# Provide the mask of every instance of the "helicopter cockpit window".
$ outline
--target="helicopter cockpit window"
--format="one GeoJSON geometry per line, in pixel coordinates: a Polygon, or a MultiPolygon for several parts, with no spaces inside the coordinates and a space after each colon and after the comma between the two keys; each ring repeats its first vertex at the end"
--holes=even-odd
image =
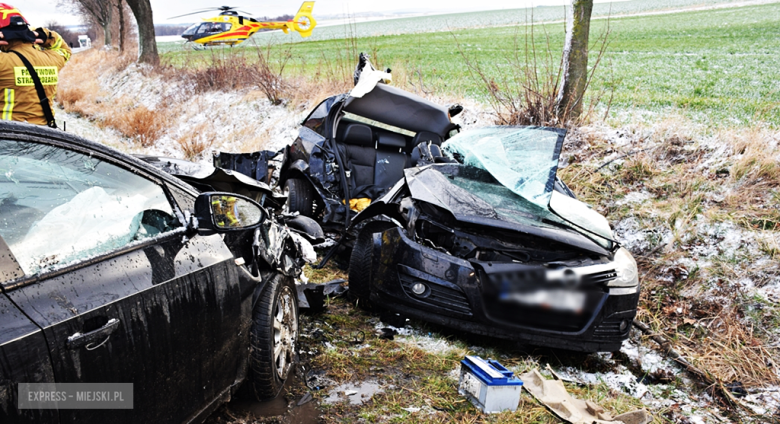
{"type": "Polygon", "coordinates": [[[203,23],[205,24],[201,24],[197,31],[198,34],[206,33],[209,29],[211,26],[211,24],[209,23],[203,23]]]}
{"type": "Polygon", "coordinates": [[[186,29],[182,35],[184,36],[189,35],[191,35],[195,33],[199,26],[199,24],[194,24],[186,29]]]}

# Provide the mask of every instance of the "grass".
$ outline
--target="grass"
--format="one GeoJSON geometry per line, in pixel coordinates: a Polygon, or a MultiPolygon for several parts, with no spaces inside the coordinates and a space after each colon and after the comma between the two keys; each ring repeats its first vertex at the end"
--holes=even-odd
{"type": "MultiPolygon", "coordinates": [[[[689,117],[710,127],[751,126],[760,121],[775,127],[780,123],[780,92],[776,85],[776,70],[780,65],[780,29],[776,18],[780,13],[780,3],[755,6],[649,16],[610,19],[612,34],[599,76],[591,88],[591,93],[614,88],[612,118],[625,120],[623,112],[647,112],[651,117],[679,110],[689,117]]],[[[524,71],[511,66],[507,58],[518,52],[523,55],[526,44],[525,27],[495,27],[435,32],[424,34],[402,34],[360,37],[350,41],[358,51],[373,52],[381,67],[390,67],[400,74],[420,77],[432,93],[486,99],[483,84],[470,76],[458,52],[457,43],[461,45],[465,53],[496,78],[524,71]]],[[[350,72],[355,62],[343,38],[282,45],[273,48],[291,52],[291,59],[287,66],[292,75],[315,75],[339,61],[346,61],[346,70],[350,72]]],[[[563,23],[536,24],[534,40],[536,51],[547,54],[547,34],[552,57],[558,58],[563,44],[563,23]]],[[[165,59],[178,67],[210,52],[177,51],[165,53],[165,59]]],[[[594,20],[591,29],[592,39],[604,30],[607,20],[594,20]]],[[[253,55],[250,48],[230,50],[236,54],[253,55]]],[[[410,82],[417,78],[403,77],[410,82]]]]}
{"type": "MultiPolygon", "coordinates": [[[[383,391],[360,405],[351,405],[347,402],[324,403],[328,390],[318,391],[315,395],[321,402],[320,408],[325,422],[378,422],[401,423],[409,422],[434,423],[448,422],[461,423],[485,422],[498,423],[524,422],[535,423],[558,423],[558,419],[524,391],[518,411],[485,416],[457,392],[457,380],[461,359],[466,355],[479,355],[498,359],[517,373],[525,372],[546,362],[557,364],[570,364],[583,358],[559,358],[545,354],[529,356],[510,343],[487,339],[463,338],[444,333],[423,323],[413,323],[421,336],[446,341],[448,348],[437,351],[422,348],[414,342],[414,336],[401,337],[401,341],[378,338],[375,327],[379,322],[376,317],[358,309],[341,298],[331,303],[328,313],[320,316],[304,317],[304,331],[327,330],[325,340],[312,340],[304,335],[304,351],[315,349],[318,353],[312,357],[311,367],[326,375],[335,385],[349,382],[378,381],[383,391]],[[362,331],[366,336],[365,342],[357,345],[352,341],[352,335],[362,331]],[[468,345],[469,341],[483,347],[476,351],[468,345]],[[407,408],[422,408],[417,412],[409,412],[407,408]]],[[[639,400],[612,390],[603,383],[586,386],[579,386],[567,383],[567,389],[576,397],[593,401],[617,414],[644,407],[639,400]]],[[[585,362],[584,367],[599,368],[599,362],[592,354],[585,362]]],[[[660,416],[655,422],[661,422],[660,416]]]]}
{"type": "MultiPolygon", "coordinates": [[[[586,355],[541,349],[529,351],[512,342],[457,333],[421,322],[413,322],[414,334],[389,340],[379,337],[376,327],[383,327],[379,316],[361,310],[343,298],[329,299],[327,311],[321,315],[302,315],[301,351],[305,362],[328,386],[312,393],[320,402],[319,408],[323,422],[460,423],[488,422],[495,423],[527,422],[532,423],[556,423],[560,420],[524,391],[518,411],[485,416],[457,392],[460,362],[466,354],[498,359],[518,375],[549,363],[556,367],[571,366],[593,372],[610,370],[610,366],[597,355],[586,355]],[[329,404],[324,401],[335,386],[346,383],[359,383],[366,381],[377,381],[383,390],[361,405],[352,405],[345,401],[329,404]],[[404,408],[422,408],[417,412],[411,412],[404,408]]],[[[566,387],[573,396],[598,403],[615,415],[644,407],[640,400],[611,389],[603,382],[582,386],[566,383],[566,387]]],[[[325,282],[347,276],[331,262],[325,269],[315,270],[306,266],[304,273],[312,282],[325,282]]],[[[653,422],[664,422],[659,414],[653,422]]],[[[301,397],[299,392],[290,398],[301,397]]],[[[655,412],[666,413],[665,408],[655,412]]]]}
{"type": "Polygon", "coordinates": [[[254,60],[266,59],[264,71],[259,73],[255,63],[219,52],[201,59],[202,65],[183,70],[164,66],[154,69],[137,65],[125,55],[100,49],[76,54],[63,71],[56,99],[65,111],[87,120],[102,130],[113,130],[119,137],[116,147],[131,152],[140,152],[150,148],[180,152],[178,156],[191,160],[208,159],[211,149],[240,149],[247,152],[262,150],[278,140],[278,132],[296,125],[283,121],[293,113],[302,113],[316,101],[322,100],[334,91],[343,91],[342,86],[325,82],[318,84],[301,79],[278,80],[279,57],[255,56],[254,60]],[[274,106],[283,100],[296,112],[284,111],[285,105],[274,106]]]}
{"type": "Polygon", "coordinates": [[[771,302],[760,296],[745,281],[756,288],[777,281],[777,226],[765,224],[775,220],[779,182],[773,160],[778,156],[777,133],[766,129],[719,130],[706,137],[701,128],[678,118],[671,118],[648,126],[636,125],[621,128],[622,148],[618,148],[608,139],[584,130],[571,134],[564,149],[569,165],[558,173],[583,198],[615,223],[633,220],[648,232],[649,245],[632,247],[640,267],[643,290],[640,306],[640,319],[675,343],[675,348],[693,363],[725,384],[738,381],[749,387],[763,387],[780,382],[773,368],[778,356],[774,345],[780,327],[772,316],[771,302]],[[628,193],[647,193],[647,201],[620,204],[628,193]],[[606,166],[599,166],[609,155],[626,156],[606,166]],[[619,155],[623,151],[634,151],[633,155],[619,155]]]}
{"type": "MultiPolygon", "coordinates": [[[[303,43],[344,38],[348,33],[353,33],[359,38],[373,37],[379,35],[418,34],[479,27],[483,28],[512,25],[529,21],[531,17],[537,22],[562,21],[564,17],[564,9],[560,6],[540,6],[529,9],[508,9],[461,13],[449,13],[445,11],[433,16],[424,16],[366,22],[350,22],[345,25],[320,26],[315,30],[310,38],[301,38],[295,34],[283,35],[278,32],[259,33],[253,37],[264,43],[269,40],[275,43],[303,43]]],[[[684,8],[698,8],[731,3],[735,0],[646,0],[609,3],[595,3],[592,16],[599,17],[633,14],[647,12],[662,12],[684,8]]],[[[158,49],[162,52],[168,52],[179,48],[175,42],[158,43],[158,49]]],[[[315,6],[315,18],[318,10],[315,6]]]]}

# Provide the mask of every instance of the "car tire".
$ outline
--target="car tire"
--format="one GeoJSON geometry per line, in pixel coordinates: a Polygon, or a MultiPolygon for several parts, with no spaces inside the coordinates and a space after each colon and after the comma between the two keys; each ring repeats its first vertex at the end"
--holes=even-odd
{"type": "Polygon", "coordinates": [[[373,311],[377,309],[370,301],[370,295],[373,278],[372,274],[373,270],[372,258],[373,250],[373,234],[379,233],[396,226],[386,221],[373,221],[366,224],[359,233],[351,253],[348,275],[349,287],[348,295],[361,308],[368,311],[373,311]]]}
{"type": "Polygon", "coordinates": [[[314,208],[314,189],[309,181],[298,178],[292,178],[285,181],[284,188],[284,192],[288,197],[285,206],[286,211],[290,213],[298,213],[304,216],[310,217],[314,217],[315,213],[314,208]]]}
{"type": "Polygon", "coordinates": [[[298,336],[298,311],[296,290],[293,279],[276,272],[267,283],[253,309],[253,323],[250,335],[250,356],[249,364],[250,380],[257,400],[265,400],[273,398],[279,394],[292,370],[298,336]]]}

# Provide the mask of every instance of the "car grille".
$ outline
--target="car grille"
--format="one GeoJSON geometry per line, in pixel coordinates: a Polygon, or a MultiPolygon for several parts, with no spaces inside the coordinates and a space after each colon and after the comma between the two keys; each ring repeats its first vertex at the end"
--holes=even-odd
{"type": "Polygon", "coordinates": [[[607,339],[610,340],[620,339],[626,337],[631,327],[629,324],[624,331],[620,331],[620,326],[623,320],[629,319],[624,317],[617,317],[615,318],[609,318],[605,320],[594,329],[593,334],[593,338],[603,340],[607,339]]]}
{"type": "Polygon", "coordinates": [[[598,284],[605,284],[614,279],[617,278],[617,272],[613,269],[596,272],[588,274],[583,274],[582,277],[583,284],[589,285],[598,284]]]}
{"type": "Polygon", "coordinates": [[[462,314],[468,315],[472,315],[472,310],[464,292],[460,288],[455,285],[428,274],[403,265],[398,265],[398,271],[399,279],[404,290],[407,295],[415,300],[462,314]],[[421,283],[427,286],[430,290],[426,297],[417,296],[412,293],[412,286],[417,283],[421,283]]]}

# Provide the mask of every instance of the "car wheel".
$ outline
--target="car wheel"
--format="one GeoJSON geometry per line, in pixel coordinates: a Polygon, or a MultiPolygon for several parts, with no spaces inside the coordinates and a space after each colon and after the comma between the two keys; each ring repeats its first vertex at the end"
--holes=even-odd
{"type": "Polygon", "coordinates": [[[296,290],[292,278],[276,273],[267,283],[253,310],[253,324],[250,337],[250,378],[257,400],[263,400],[273,398],[280,392],[292,368],[298,336],[298,312],[296,290]]]}
{"type": "Polygon", "coordinates": [[[297,212],[304,216],[311,217],[315,216],[314,203],[314,189],[309,182],[303,179],[292,178],[287,180],[284,185],[284,192],[288,197],[285,206],[285,212],[292,213],[297,212]]]}
{"type": "Polygon", "coordinates": [[[370,303],[370,293],[372,281],[372,268],[373,234],[381,232],[396,226],[391,223],[384,221],[374,221],[366,224],[359,233],[351,254],[348,274],[349,288],[348,295],[354,301],[356,301],[358,306],[369,311],[377,309],[370,303]]]}

